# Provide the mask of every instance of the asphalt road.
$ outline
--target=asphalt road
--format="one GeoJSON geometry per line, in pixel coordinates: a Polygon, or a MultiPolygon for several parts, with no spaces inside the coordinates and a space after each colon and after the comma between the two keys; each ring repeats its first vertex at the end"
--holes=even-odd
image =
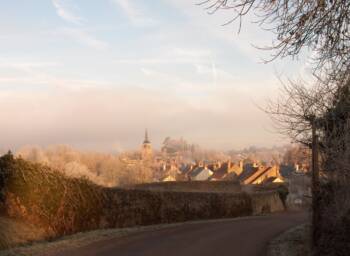
{"type": "Polygon", "coordinates": [[[187,224],[163,229],[155,231],[143,231],[125,236],[97,242],[90,244],[86,246],[57,254],[57,256],[91,256],[95,255],[104,256],[208,256],[262,256],[266,254],[266,248],[269,241],[284,231],[292,227],[307,222],[307,213],[284,213],[266,216],[235,219],[215,222],[187,224]]]}

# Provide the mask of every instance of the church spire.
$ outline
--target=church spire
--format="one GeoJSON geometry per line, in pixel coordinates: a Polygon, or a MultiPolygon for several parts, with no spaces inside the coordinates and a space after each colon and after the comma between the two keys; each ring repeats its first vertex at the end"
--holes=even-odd
{"type": "Polygon", "coordinates": [[[145,133],[145,138],[143,143],[145,144],[146,143],[150,143],[148,136],[148,131],[146,128],[145,133]]]}
{"type": "Polygon", "coordinates": [[[145,133],[145,137],[142,145],[141,152],[141,159],[145,161],[147,161],[152,160],[152,155],[153,155],[151,143],[149,140],[148,136],[148,132],[146,128],[145,133]]]}

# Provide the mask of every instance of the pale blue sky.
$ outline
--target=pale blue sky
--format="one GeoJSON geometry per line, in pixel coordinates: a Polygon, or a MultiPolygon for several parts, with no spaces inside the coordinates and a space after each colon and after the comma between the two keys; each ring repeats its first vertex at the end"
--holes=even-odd
{"type": "Polygon", "coordinates": [[[27,144],[37,144],[42,145],[64,143],[79,147],[98,150],[118,150],[138,147],[142,137],[144,128],[148,127],[151,137],[158,148],[164,136],[183,137],[207,147],[221,149],[240,148],[254,144],[270,146],[281,143],[279,136],[270,132],[272,128],[268,119],[255,105],[263,105],[268,97],[275,97],[278,85],[276,74],[292,77],[304,73],[307,65],[289,60],[278,61],[268,64],[261,64],[259,59],[268,57],[268,53],[255,49],[251,45],[268,45],[272,40],[271,35],[259,29],[247,18],[241,33],[237,35],[237,26],[221,26],[229,17],[229,12],[209,16],[201,7],[195,5],[196,0],[160,0],[156,1],[136,0],[2,0],[0,14],[0,116],[4,123],[0,129],[3,138],[1,148],[14,148],[27,144]]]}

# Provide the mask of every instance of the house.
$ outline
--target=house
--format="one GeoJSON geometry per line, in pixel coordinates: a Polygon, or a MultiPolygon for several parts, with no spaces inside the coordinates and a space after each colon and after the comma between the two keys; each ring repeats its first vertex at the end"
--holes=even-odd
{"type": "Polygon", "coordinates": [[[193,164],[181,164],[179,168],[179,171],[183,174],[185,175],[186,174],[192,171],[194,166],[193,164]]]}
{"type": "Polygon", "coordinates": [[[283,182],[283,179],[279,172],[279,169],[277,165],[267,167],[262,165],[260,166],[254,165],[250,167],[252,168],[248,168],[240,174],[238,178],[242,184],[246,185],[251,184],[261,184],[268,181],[269,180],[272,182],[283,182]]]}
{"type": "Polygon", "coordinates": [[[188,173],[188,177],[190,180],[197,181],[202,181],[207,180],[213,175],[213,171],[211,170],[206,166],[196,166],[192,171],[188,173]]]}
{"type": "Polygon", "coordinates": [[[176,181],[180,179],[181,181],[181,179],[179,176],[181,175],[181,171],[179,170],[178,166],[175,161],[169,161],[167,162],[162,164],[161,171],[161,176],[160,181],[176,181]]]}
{"type": "Polygon", "coordinates": [[[231,163],[229,160],[228,165],[228,172],[231,173],[235,173],[238,177],[243,171],[243,161],[239,161],[238,164],[234,163],[231,163]]]}
{"type": "Polygon", "coordinates": [[[189,177],[189,173],[194,169],[194,165],[192,164],[181,164],[179,168],[179,176],[178,174],[177,180],[184,181],[191,179],[189,177]]]}
{"type": "Polygon", "coordinates": [[[269,185],[267,184],[276,183],[282,183],[285,181],[280,177],[270,177],[265,179],[259,184],[269,185]]]}
{"type": "Polygon", "coordinates": [[[228,161],[226,162],[217,164],[213,169],[212,169],[214,173],[213,174],[210,178],[210,180],[214,181],[217,180],[232,180],[236,179],[237,176],[241,174],[243,170],[243,165],[241,161],[238,165],[231,162],[232,161],[228,161]]]}
{"type": "Polygon", "coordinates": [[[226,169],[222,168],[221,168],[217,170],[216,170],[210,178],[211,181],[224,180],[224,179],[228,173],[226,169]]]}
{"type": "Polygon", "coordinates": [[[163,182],[174,181],[176,181],[176,178],[172,175],[168,175],[164,177],[160,180],[163,182]]]}

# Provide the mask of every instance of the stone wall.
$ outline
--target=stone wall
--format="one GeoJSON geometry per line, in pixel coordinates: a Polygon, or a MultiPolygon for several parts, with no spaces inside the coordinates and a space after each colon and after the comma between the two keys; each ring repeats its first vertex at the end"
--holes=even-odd
{"type": "Polygon", "coordinates": [[[251,193],[250,196],[252,200],[252,205],[253,215],[257,215],[276,212],[279,212],[284,210],[284,206],[278,192],[261,192],[257,193],[251,193]]]}
{"type": "Polygon", "coordinates": [[[221,192],[236,193],[242,191],[240,183],[237,181],[178,181],[174,182],[170,181],[168,182],[164,182],[148,183],[135,185],[129,188],[137,189],[155,191],[167,191],[188,192],[221,192]]]}

